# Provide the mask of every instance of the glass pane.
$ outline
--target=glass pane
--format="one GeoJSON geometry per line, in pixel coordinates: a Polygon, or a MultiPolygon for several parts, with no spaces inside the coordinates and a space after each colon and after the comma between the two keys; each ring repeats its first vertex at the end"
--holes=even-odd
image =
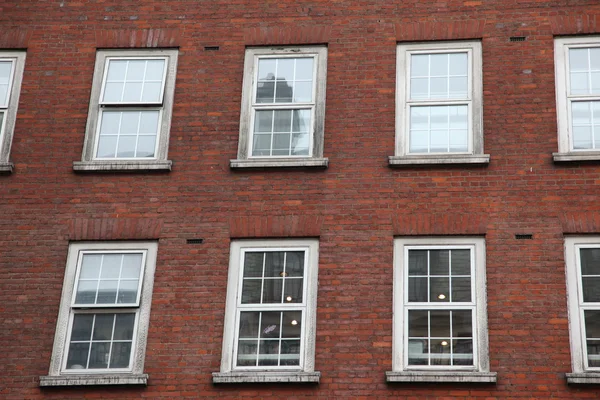
{"type": "Polygon", "coordinates": [[[106,111],[102,113],[100,125],[100,135],[113,134],[118,134],[120,130],[120,126],[121,114],[120,112],[106,112],[106,111]]]}
{"type": "Polygon", "coordinates": [[[284,365],[288,366],[299,365],[300,344],[300,340],[281,340],[281,349],[280,365],[284,365]]]}
{"type": "Polygon", "coordinates": [[[430,76],[448,76],[448,54],[430,54],[430,76]]]}
{"type": "Polygon", "coordinates": [[[276,59],[263,59],[258,59],[258,80],[275,80],[276,59]]]}
{"type": "Polygon", "coordinates": [[[580,249],[581,275],[600,275],[600,248],[589,248],[585,249],[580,249]]]}
{"type": "Polygon", "coordinates": [[[587,339],[600,339],[600,310],[584,310],[585,328],[585,334],[587,339]]]}
{"type": "Polygon", "coordinates": [[[251,341],[241,340],[238,343],[238,351],[237,366],[255,366],[257,361],[257,350],[258,348],[256,340],[251,341]]]}
{"type": "Polygon", "coordinates": [[[136,303],[137,301],[137,296],[139,283],[138,280],[126,280],[120,282],[117,303],[121,304],[136,303]]]}
{"type": "Polygon", "coordinates": [[[409,264],[408,275],[426,275],[428,274],[427,270],[428,250],[409,250],[409,264]]]}
{"type": "Polygon", "coordinates": [[[126,82],[123,93],[123,102],[141,102],[142,86],[142,82],[126,82]]]}
{"type": "Polygon", "coordinates": [[[448,78],[430,78],[430,98],[448,97],[448,78]]]}
{"type": "Polygon", "coordinates": [[[303,299],[303,278],[294,278],[296,279],[287,278],[285,279],[284,296],[284,303],[302,303],[303,299]]]}
{"type": "Polygon", "coordinates": [[[573,129],[573,143],[574,149],[589,149],[593,148],[593,143],[592,130],[591,126],[575,126],[573,129]]]}
{"type": "Polygon", "coordinates": [[[310,141],[310,137],[308,133],[293,133],[292,140],[292,150],[291,155],[300,156],[304,155],[308,156],[309,154],[310,141]]]}
{"type": "Polygon", "coordinates": [[[448,145],[449,139],[448,134],[448,130],[431,130],[430,133],[430,152],[448,152],[448,145]]]}
{"type": "Polygon", "coordinates": [[[456,302],[471,302],[471,279],[467,277],[464,278],[452,278],[452,296],[451,301],[456,302]]]}
{"type": "Polygon", "coordinates": [[[273,103],[274,101],[275,81],[271,82],[258,82],[257,86],[257,90],[256,103],[273,103]]]}
{"type": "Polygon", "coordinates": [[[456,310],[452,312],[452,336],[456,338],[457,337],[472,337],[472,311],[468,310],[456,310]]]}
{"type": "Polygon", "coordinates": [[[135,135],[121,135],[119,138],[117,148],[117,158],[130,158],[135,157],[135,153],[137,138],[135,135]]]}
{"type": "Polygon", "coordinates": [[[591,48],[589,49],[590,53],[590,64],[592,71],[596,71],[600,70],[600,48],[596,47],[597,48],[591,48]]]}
{"type": "Polygon", "coordinates": [[[286,252],[286,271],[288,277],[299,277],[303,276],[304,272],[304,251],[292,251],[290,252],[286,252]]]}
{"type": "Polygon", "coordinates": [[[293,81],[294,77],[295,59],[291,58],[282,58],[277,60],[278,61],[277,70],[277,80],[289,81],[293,81]]]}
{"type": "Polygon", "coordinates": [[[411,99],[421,99],[429,97],[429,84],[428,79],[424,78],[412,78],[410,83],[411,89],[411,99]]]}
{"type": "Polygon", "coordinates": [[[125,60],[110,60],[108,67],[107,80],[108,82],[113,81],[124,81],[128,62],[125,60]]]}
{"type": "Polygon", "coordinates": [[[428,365],[428,353],[427,340],[411,339],[408,344],[408,365],[428,365]]]}
{"type": "Polygon", "coordinates": [[[97,156],[99,158],[111,158],[115,157],[116,152],[117,138],[116,136],[100,136],[98,145],[97,156]]]}
{"type": "Polygon", "coordinates": [[[78,285],[75,302],[77,304],[93,304],[95,303],[98,281],[94,280],[88,281],[80,281],[78,285]]]}
{"type": "Polygon", "coordinates": [[[278,365],[279,345],[279,340],[261,340],[260,343],[258,362],[258,366],[274,366],[278,365]]]}
{"type": "Polygon", "coordinates": [[[155,153],[156,143],[156,136],[139,136],[138,139],[136,155],[135,156],[139,158],[146,157],[150,158],[154,157],[155,153]]]}
{"type": "Polygon", "coordinates": [[[123,265],[121,274],[121,278],[126,278],[124,279],[130,278],[139,279],[141,270],[142,260],[142,254],[123,254],[123,265]]]}
{"type": "Polygon", "coordinates": [[[96,304],[115,304],[116,302],[117,289],[118,281],[116,280],[101,280],[99,283],[98,294],[96,304]]]}
{"type": "Polygon", "coordinates": [[[118,279],[120,275],[121,264],[122,260],[122,255],[118,254],[105,254],[103,258],[102,268],[101,273],[101,279],[118,279]]]}
{"type": "Polygon", "coordinates": [[[427,77],[429,74],[429,55],[424,54],[420,55],[411,55],[411,77],[427,77]]]}
{"type": "Polygon", "coordinates": [[[312,82],[296,82],[294,92],[294,102],[312,102],[312,82]]]}
{"type": "Polygon", "coordinates": [[[146,67],[146,72],[145,81],[158,81],[162,82],[164,73],[165,60],[148,60],[146,67]]]}
{"type": "Polygon", "coordinates": [[[81,269],[79,279],[97,279],[99,278],[102,255],[98,254],[84,254],[82,260],[81,269]]]}
{"type": "Polygon", "coordinates": [[[296,71],[295,80],[313,80],[313,64],[314,58],[304,57],[306,58],[300,58],[296,59],[296,71]]]}
{"type": "Polygon", "coordinates": [[[472,339],[461,339],[452,341],[453,349],[453,365],[473,365],[473,343],[472,339]]]}
{"type": "Polygon", "coordinates": [[[251,279],[253,280],[248,279],[243,282],[242,295],[241,304],[255,303],[260,303],[262,282],[257,279],[251,279]]]}
{"type": "Polygon", "coordinates": [[[140,113],[140,117],[139,134],[155,134],[158,132],[158,128],[159,112],[157,111],[145,111],[140,113]]]}
{"type": "Polygon", "coordinates": [[[8,104],[8,96],[9,98],[8,89],[11,78],[12,62],[8,61],[0,61],[0,105],[5,106],[8,104]]]}
{"type": "Polygon", "coordinates": [[[273,132],[290,132],[291,130],[292,114],[292,110],[282,110],[280,111],[274,111],[274,123],[273,132]]]}
{"type": "Polygon", "coordinates": [[[578,71],[588,71],[588,49],[584,48],[579,49],[569,49],[569,68],[571,72],[578,71]]]}
{"type": "Polygon", "coordinates": [[[591,367],[600,367],[600,340],[587,340],[588,366],[591,367]]]}
{"type": "Polygon", "coordinates": [[[430,342],[431,349],[430,360],[430,365],[451,365],[451,357],[450,353],[451,349],[451,342],[449,338],[443,338],[441,339],[431,339],[430,342]]]}
{"type": "Polygon", "coordinates": [[[143,80],[145,72],[146,64],[146,60],[129,60],[128,63],[126,78],[127,81],[139,81],[143,80]]]}
{"type": "Polygon", "coordinates": [[[301,338],[302,311],[291,311],[289,312],[283,312],[283,320],[281,338],[301,338]]]}
{"type": "Polygon", "coordinates": [[[451,269],[452,275],[456,276],[457,275],[470,275],[470,250],[451,250],[451,258],[452,262],[451,269]]]}
{"type": "Polygon", "coordinates": [[[468,106],[448,106],[449,116],[449,123],[451,129],[464,129],[464,130],[468,129],[468,106]]]}
{"type": "Polygon", "coordinates": [[[115,317],[115,314],[96,314],[95,317],[94,331],[92,339],[95,341],[104,340],[111,340],[112,338],[113,325],[115,317]]]}
{"type": "Polygon", "coordinates": [[[257,338],[259,331],[259,322],[260,312],[240,312],[239,338],[257,338]]]}
{"type": "Polygon", "coordinates": [[[285,252],[266,252],[265,255],[265,270],[264,277],[282,277],[284,272],[284,266],[285,252]]]}
{"type": "Polygon", "coordinates": [[[68,358],[67,361],[67,369],[86,369],[87,361],[89,350],[89,343],[71,343],[69,346],[68,358]]]}
{"type": "Polygon", "coordinates": [[[311,128],[311,110],[293,110],[293,115],[292,132],[308,132],[311,128]]]}
{"type": "Polygon", "coordinates": [[[449,285],[449,278],[443,277],[445,278],[430,278],[430,302],[449,302],[450,300],[448,295],[450,290],[449,285]]]}
{"type": "Polygon", "coordinates": [[[278,279],[265,279],[263,285],[263,295],[262,302],[263,304],[268,303],[282,303],[282,292],[283,278],[278,279]]]}
{"type": "Polygon", "coordinates": [[[449,275],[449,250],[430,250],[430,275],[449,275]]]}
{"type": "Polygon", "coordinates": [[[142,93],[142,101],[150,103],[160,103],[160,93],[162,89],[162,82],[147,82],[144,86],[144,90],[142,93]]]}
{"type": "Polygon", "coordinates": [[[572,114],[572,120],[574,126],[589,125],[593,122],[592,121],[591,102],[571,102],[572,114]]]}
{"type": "Polygon", "coordinates": [[[585,302],[600,302],[600,277],[582,277],[583,301],[585,302]]]}
{"type": "Polygon", "coordinates": [[[428,330],[428,311],[408,310],[408,337],[429,337],[428,330]]]}
{"type": "Polygon", "coordinates": [[[291,134],[287,133],[282,134],[274,134],[273,139],[273,154],[279,153],[283,153],[283,155],[288,155],[290,151],[291,134]]]}
{"type": "Polygon", "coordinates": [[[596,94],[600,93],[600,72],[592,72],[591,77],[591,92],[592,94],[596,94]]]}
{"type": "Polygon", "coordinates": [[[423,277],[424,278],[419,278],[409,277],[409,297],[408,302],[428,302],[427,282],[427,278],[423,277]]]}
{"type": "Polygon", "coordinates": [[[256,111],[255,115],[254,128],[254,132],[272,132],[273,115],[273,111],[269,110],[270,111],[256,111]]]}
{"type": "Polygon", "coordinates": [[[276,84],[275,103],[288,103],[292,102],[293,98],[293,90],[292,83],[290,82],[278,80],[276,84]]]}
{"type": "Polygon", "coordinates": [[[449,81],[449,87],[450,97],[455,98],[464,98],[468,97],[468,77],[451,77],[449,81]]]}
{"type": "Polygon", "coordinates": [[[430,128],[433,130],[447,130],[449,127],[449,107],[436,107],[429,107],[430,115],[430,128]]]}
{"type": "Polygon", "coordinates": [[[570,88],[571,94],[575,95],[582,94],[588,94],[590,90],[589,86],[588,73],[573,73],[573,71],[570,75],[570,88]]]}
{"type": "Polygon", "coordinates": [[[271,146],[272,134],[254,134],[253,137],[253,145],[252,156],[269,156],[271,152],[271,146]]]}
{"type": "Polygon", "coordinates": [[[262,312],[260,334],[260,338],[280,338],[280,324],[281,312],[262,312]]]}
{"type": "Polygon", "coordinates": [[[109,359],[110,343],[98,342],[93,342],[92,344],[89,361],[89,368],[107,368],[109,359]]]}
{"type": "Polygon", "coordinates": [[[109,368],[128,368],[131,354],[132,342],[121,342],[119,343],[113,343],[110,364],[109,368]]]}
{"type": "Polygon", "coordinates": [[[73,318],[73,322],[70,341],[88,341],[91,339],[92,331],[92,327],[94,315],[88,314],[76,314],[73,318]]]}
{"type": "Polygon", "coordinates": [[[448,56],[450,57],[449,62],[449,71],[451,75],[468,76],[468,53],[452,53],[448,56]]]}
{"type": "Polygon", "coordinates": [[[0,138],[2,137],[3,127],[4,114],[5,114],[4,112],[0,112],[0,138]]]}
{"type": "Polygon", "coordinates": [[[244,277],[262,277],[263,267],[264,252],[246,252],[244,256],[244,277]]]}
{"type": "Polygon", "coordinates": [[[119,134],[137,134],[138,132],[139,125],[141,113],[136,111],[121,112],[121,124],[119,134]]]}
{"type": "Polygon", "coordinates": [[[443,338],[450,337],[450,311],[430,311],[430,337],[439,337],[443,338]]]}
{"type": "Polygon", "coordinates": [[[468,152],[468,130],[451,130],[450,133],[450,137],[449,152],[468,152]]]}
{"type": "Polygon", "coordinates": [[[108,82],[105,84],[103,102],[120,102],[123,95],[124,84],[120,82],[108,82]]]}
{"type": "Polygon", "coordinates": [[[428,130],[430,126],[429,121],[430,114],[429,116],[430,107],[411,107],[410,110],[411,113],[410,118],[410,130],[428,130]]]}
{"type": "Polygon", "coordinates": [[[131,313],[125,314],[116,314],[116,320],[113,340],[132,340],[135,320],[135,314],[131,313]]]}

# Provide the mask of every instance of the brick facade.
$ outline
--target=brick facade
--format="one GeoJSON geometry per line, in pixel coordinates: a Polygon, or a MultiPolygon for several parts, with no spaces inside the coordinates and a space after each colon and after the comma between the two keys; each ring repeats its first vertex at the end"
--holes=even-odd
{"type": "Polygon", "coordinates": [[[596,399],[597,387],[568,386],[564,376],[571,368],[563,238],[564,234],[600,234],[600,163],[553,164],[552,155],[557,149],[553,40],[558,35],[600,34],[600,5],[596,0],[412,1],[244,1],[45,1],[20,0],[0,3],[0,50],[26,49],[27,57],[11,154],[14,172],[0,176],[0,395],[2,399],[123,398],[466,399],[596,399]],[[496,385],[436,384],[394,384],[384,381],[392,362],[393,237],[398,236],[485,235],[490,365],[499,376],[496,385]],[[145,368],[150,377],[148,387],[39,388],[38,377],[48,372],[70,240],[159,240],[145,368]],[[319,385],[251,384],[213,385],[211,375],[220,367],[230,240],[245,238],[294,238],[319,238],[320,252],[315,365],[322,375],[319,385]],[[386,157],[394,154],[395,120],[396,46],[398,42],[471,39],[482,41],[484,149],[492,158],[488,166],[438,166],[389,168],[386,157]],[[170,172],[74,173],[73,162],[81,159],[96,50],[103,48],[180,48],[169,148],[170,172]],[[237,155],[244,53],[246,45],[328,45],[324,156],[329,158],[328,169],[279,169],[231,170],[228,162],[237,155]],[[532,240],[515,240],[515,234],[533,234],[532,240]],[[510,36],[526,36],[525,42],[510,42],[510,36]],[[186,239],[204,238],[203,243],[189,244],[186,239]]]}

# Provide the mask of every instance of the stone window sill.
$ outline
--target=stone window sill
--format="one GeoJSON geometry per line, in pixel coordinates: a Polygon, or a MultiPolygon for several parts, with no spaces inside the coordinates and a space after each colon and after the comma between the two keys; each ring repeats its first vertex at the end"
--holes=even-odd
{"type": "Polygon", "coordinates": [[[319,383],[320,377],[320,372],[298,372],[276,371],[269,372],[261,371],[247,371],[245,372],[229,372],[213,373],[213,383],[217,384],[238,383],[319,383]]]}
{"type": "Polygon", "coordinates": [[[444,164],[476,164],[485,165],[490,163],[490,155],[486,154],[471,155],[467,154],[462,154],[458,155],[452,154],[443,154],[441,155],[416,155],[394,156],[389,156],[388,159],[390,167],[397,167],[444,164]]]}
{"type": "Polygon", "coordinates": [[[116,160],[112,161],[77,161],[73,163],[73,171],[87,171],[85,172],[93,171],[130,171],[159,170],[170,171],[172,166],[172,161],[168,160],[164,161],[150,160],[116,160]]]}
{"type": "Polygon", "coordinates": [[[251,168],[327,168],[328,164],[328,158],[257,158],[255,159],[240,159],[230,160],[230,168],[234,169],[251,168]]]}
{"type": "Polygon", "coordinates": [[[568,384],[594,385],[600,384],[600,372],[583,372],[581,373],[566,373],[566,379],[568,384]]]}
{"type": "Polygon", "coordinates": [[[577,152],[557,153],[553,153],[553,162],[567,162],[590,161],[600,161],[600,152],[596,151],[587,151],[585,152],[577,152]]]}
{"type": "Polygon", "coordinates": [[[386,374],[386,381],[389,382],[414,383],[496,383],[497,377],[497,373],[493,372],[450,371],[388,371],[386,374]]]}
{"type": "Polygon", "coordinates": [[[100,375],[88,374],[84,374],[80,375],[45,376],[40,376],[40,387],[67,386],[105,385],[147,385],[148,379],[148,374],[104,374],[100,375]]]}
{"type": "Polygon", "coordinates": [[[8,173],[8,174],[12,173],[14,168],[14,164],[11,162],[0,162],[0,173],[8,173]]]}

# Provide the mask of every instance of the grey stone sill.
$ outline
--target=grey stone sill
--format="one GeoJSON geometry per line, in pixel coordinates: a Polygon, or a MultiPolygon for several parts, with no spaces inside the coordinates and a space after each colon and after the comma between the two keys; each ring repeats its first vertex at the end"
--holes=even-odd
{"type": "Polygon", "coordinates": [[[44,387],[61,386],[74,386],[97,385],[147,385],[148,379],[148,374],[103,374],[99,375],[91,374],[82,374],[80,375],[46,376],[40,376],[40,386],[44,387]]]}
{"type": "Polygon", "coordinates": [[[11,162],[0,162],[0,173],[12,173],[14,168],[14,164],[11,162]]]}
{"type": "Polygon", "coordinates": [[[249,168],[274,168],[303,167],[326,168],[328,165],[328,158],[257,158],[255,159],[240,159],[230,160],[230,168],[234,169],[249,168]]]}
{"type": "Polygon", "coordinates": [[[586,151],[584,152],[579,152],[557,153],[553,153],[553,162],[566,162],[589,161],[600,161],[600,152],[596,151],[586,151]]]}
{"type": "Polygon", "coordinates": [[[596,384],[600,384],[600,372],[583,372],[581,373],[566,373],[566,379],[568,384],[581,384],[585,385],[596,384]]]}
{"type": "Polygon", "coordinates": [[[73,171],[125,171],[148,170],[163,170],[170,171],[172,166],[172,161],[168,160],[163,161],[151,160],[116,160],[112,161],[75,161],[73,164],[73,171]]]}
{"type": "Polygon", "coordinates": [[[388,371],[386,374],[386,382],[427,383],[496,383],[497,377],[497,373],[493,372],[450,371],[404,371],[400,372],[394,371],[388,371]]]}
{"type": "Polygon", "coordinates": [[[422,165],[451,164],[489,164],[490,160],[490,154],[484,154],[473,155],[463,154],[459,155],[447,154],[441,155],[416,155],[394,156],[388,156],[389,166],[396,167],[422,165]]]}
{"type": "Polygon", "coordinates": [[[213,383],[295,383],[319,383],[321,372],[298,372],[276,371],[249,371],[247,372],[225,372],[213,373],[213,383]]]}

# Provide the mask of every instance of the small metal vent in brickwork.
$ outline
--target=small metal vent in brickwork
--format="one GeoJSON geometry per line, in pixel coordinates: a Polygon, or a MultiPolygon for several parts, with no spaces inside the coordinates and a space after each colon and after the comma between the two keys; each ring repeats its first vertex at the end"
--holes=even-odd
{"type": "Polygon", "coordinates": [[[197,239],[187,239],[187,244],[201,244],[203,243],[203,239],[199,238],[197,239]]]}
{"type": "Polygon", "coordinates": [[[515,239],[522,240],[528,240],[533,239],[533,235],[531,234],[515,234],[515,239]]]}
{"type": "Polygon", "coordinates": [[[205,46],[204,49],[206,51],[217,51],[221,48],[218,46],[205,46]]]}
{"type": "Polygon", "coordinates": [[[514,37],[510,37],[509,41],[512,42],[522,42],[526,40],[526,37],[524,36],[512,36],[514,37]]]}

